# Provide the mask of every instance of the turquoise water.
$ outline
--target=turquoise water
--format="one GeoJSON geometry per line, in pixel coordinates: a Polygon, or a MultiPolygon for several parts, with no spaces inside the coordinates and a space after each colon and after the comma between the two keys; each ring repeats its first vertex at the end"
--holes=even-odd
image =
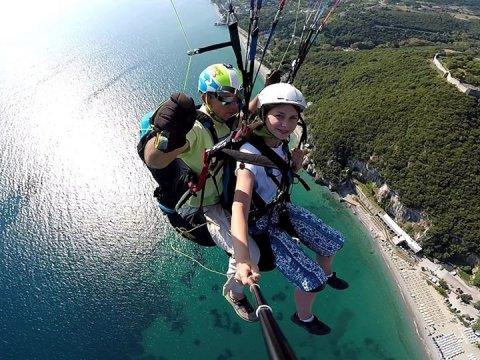
{"type": "MultiPolygon", "coordinates": [[[[207,267],[223,273],[226,257],[220,250],[199,248],[176,237],[163,220],[152,198],[154,183],[136,155],[137,123],[142,114],[151,110],[171,92],[182,89],[186,77],[189,91],[193,96],[196,74],[212,62],[233,62],[232,52],[227,49],[194,57],[187,78],[188,58],[185,50],[227,40],[225,28],[212,26],[217,19],[214,9],[207,0],[175,1],[189,41],[187,46],[169,1],[79,1],[71,0],[61,2],[22,3],[5,6],[0,15],[0,110],[0,277],[0,359],[233,359],[266,357],[259,324],[248,324],[240,321],[221,297],[222,276],[203,269],[178,251],[194,257],[207,267]]],[[[307,194],[300,188],[293,199],[312,210],[328,223],[344,233],[348,242],[336,259],[336,271],[350,282],[351,288],[343,293],[327,289],[319,294],[315,307],[316,314],[333,328],[331,336],[311,337],[288,320],[293,310],[292,289],[276,272],[263,274],[262,289],[293,349],[300,359],[423,359],[424,355],[403,303],[368,234],[333,194],[324,188],[312,184],[312,191],[307,194]]]]}
{"type": "MultiPolygon", "coordinates": [[[[337,197],[326,189],[315,184],[306,176],[312,191],[307,193],[303,188],[297,188],[293,200],[304,205],[317,214],[329,224],[342,231],[348,240],[346,246],[338,255],[335,263],[337,271],[349,281],[352,286],[346,291],[340,292],[327,288],[317,296],[315,307],[316,314],[333,328],[332,334],[320,338],[306,334],[290,322],[289,318],[294,308],[291,288],[277,272],[263,273],[261,282],[262,290],[273,309],[275,316],[298,357],[304,359],[426,359],[394,282],[381,261],[381,255],[368,234],[355,218],[339,201],[337,197]]],[[[198,267],[190,267],[191,262],[181,254],[175,253],[173,262],[184,268],[175,275],[181,277],[183,284],[170,284],[177,309],[182,309],[175,320],[161,317],[143,332],[142,347],[152,356],[169,358],[180,353],[182,358],[199,358],[234,359],[246,357],[266,358],[259,325],[239,322],[221,299],[219,283],[223,278],[198,267]],[[178,336],[168,340],[167,348],[164,337],[173,330],[178,336]],[[186,300],[185,293],[189,294],[186,300]]],[[[201,262],[218,271],[224,267],[224,255],[216,249],[201,251],[201,262]]],[[[190,255],[197,254],[197,248],[172,240],[173,247],[190,255]]],[[[160,274],[165,269],[159,259],[155,270],[160,274]]]]}

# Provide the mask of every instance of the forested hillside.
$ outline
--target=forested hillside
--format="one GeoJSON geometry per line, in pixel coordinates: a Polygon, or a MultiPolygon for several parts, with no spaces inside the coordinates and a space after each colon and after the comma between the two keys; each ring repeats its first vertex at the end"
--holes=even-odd
{"type": "Polygon", "coordinates": [[[341,174],[349,159],[361,160],[378,169],[389,186],[397,191],[403,204],[410,208],[424,210],[433,225],[423,244],[426,253],[437,258],[448,259],[480,252],[480,136],[479,107],[475,99],[464,95],[443,80],[428,61],[435,48],[401,49],[379,49],[366,52],[313,52],[297,78],[296,84],[307,94],[313,103],[307,113],[316,147],[314,157],[327,179],[341,180],[341,174]]]}
{"type": "MultiPolygon", "coordinates": [[[[480,255],[480,108],[477,100],[458,91],[441,77],[432,64],[433,54],[449,49],[465,56],[461,64],[469,67],[470,74],[476,75],[477,63],[480,59],[480,3],[476,0],[387,1],[361,0],[344,0],[310,52],[295,81],[312,103],[307,114],[315,144],[314,158],[324,176],[329,180],[342,181],[353,172],[347,170],[348,160],[360,160],[377,169],[388,186],[398,193],[403,204],[424,214],[431,226],[422,243],[426,255],[462,264],[470,254],[480,255]]],[[[282,58],[289,63],[296,55],[301,29],[309,13],[309,7],[316,1],[302,1],[301,12],[296,11],[298,2],[288,0],[266,58],[270,67],[277,68],[282,58]],[[294,27],[297,31],[291,42],[294,27]]],[[[264,1],[260,22],[264,37],[268,34],[278,1],[264,1]]],[[[241,26],[248,29],[248,11],[250,2],[238,0],[241,26]]]]}

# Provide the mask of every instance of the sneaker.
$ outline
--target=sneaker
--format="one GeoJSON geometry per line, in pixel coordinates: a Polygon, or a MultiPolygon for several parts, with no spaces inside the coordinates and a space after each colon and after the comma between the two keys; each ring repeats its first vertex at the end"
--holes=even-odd
{"type": "Polygon", "coordinates": [[[226,300],[230,303],[237,314],[240,318],[248,322],[254,322],[258,321],[254,308],[251,305],[246,297],[239,299],[235,299],[230,296],[229,291],[225,296],[226,300]]]}
{"type": "Polygon", "coordinates": [[[326,335],[330,333],[331,332],[331,328],[327,325],[319,320],[315,315],[314,318],[311,322],[305,322],[299,319],[297,314],[296,312],[292,315],[291,319],[294,323],[303,328],[311,334],[316,335],[326,335]]]}
{"type": "Polygon", "coordinates": [[[328,278],[327,283],[328,285],[337,290],[344,290],[348,288],[349,286],[348,282],[344,281],[346,280],[341,279],[336,276],[336,272],[333,272],[331,276],[328,278]]]}

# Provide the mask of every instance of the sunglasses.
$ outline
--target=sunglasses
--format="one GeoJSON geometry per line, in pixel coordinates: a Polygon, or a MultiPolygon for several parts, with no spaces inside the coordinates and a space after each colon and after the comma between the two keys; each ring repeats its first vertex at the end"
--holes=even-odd
{"type": "Polygon", "coordinates": [[[216,94],[211,94],[211,96],[215,97],[217,101],[219,101],[222,106],[227,106],[234,102],[237,103],[239,102],[239,98],[236,96],[224,96],[216,94]]]}

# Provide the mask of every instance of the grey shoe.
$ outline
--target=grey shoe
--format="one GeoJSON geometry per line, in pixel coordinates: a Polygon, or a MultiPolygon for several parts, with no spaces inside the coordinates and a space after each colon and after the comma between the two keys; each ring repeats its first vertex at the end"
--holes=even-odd
{"type": "Polygon", "coordinates": [[[233,299],[230,295],[228,291],[224,296],[229,303],[230,303],[237,314],[240,318],[248,322],[254,322],[258,321],[258,317],[257,317],[254,309],[251,305],[246,297],[239,299],[233,299]]]}

